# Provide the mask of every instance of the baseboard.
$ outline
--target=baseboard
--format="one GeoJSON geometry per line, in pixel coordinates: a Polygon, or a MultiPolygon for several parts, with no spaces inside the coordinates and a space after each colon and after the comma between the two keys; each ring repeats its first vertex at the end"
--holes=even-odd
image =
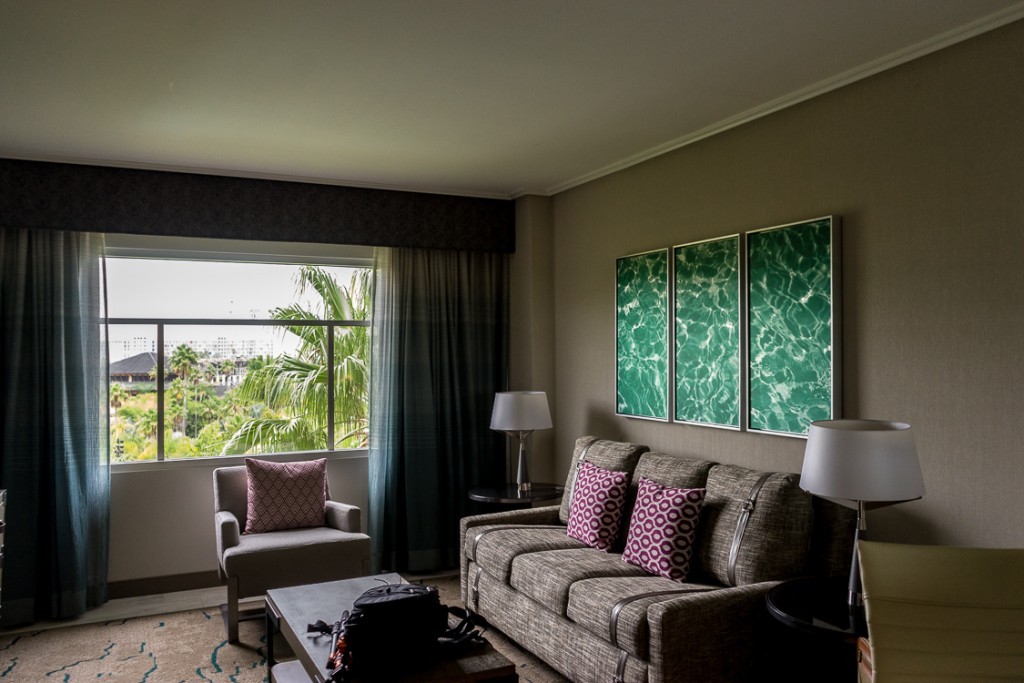
{"type": "Polygon", "coordinates": [[[215,587],[221,585],[219,574],[216,570],[209,571],[127,580],[108,583],[108,594],[110,599],[115,599],[167,593],[215,587]]]}

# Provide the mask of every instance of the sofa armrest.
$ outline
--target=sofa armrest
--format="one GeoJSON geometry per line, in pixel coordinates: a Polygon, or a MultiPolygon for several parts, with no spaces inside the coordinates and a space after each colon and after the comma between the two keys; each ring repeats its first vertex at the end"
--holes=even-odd
{"type": "Polygon", "coordinates": [[[708,683],[747,680],[758,667],[759,639],[762,639],[771,619],[766,606],[766,593],[780,582],[773,581],[686,595],[654,604],[647,610],[650,633],[650,681],[698,680],[708,683]]]}
{"type": "Polygon", "coordinates": [[[239,544],[240,538],[240,526],[237,517],[231,512],[222,510],[216,513],[215,518],[216,546],[217,547],[218,569],[222,580],[226,579],[223,569],[223,555],[226,550],[239,544]]]}
{"type": "Polygon", "coordinates": [[[498,524],[529,525],[555,525],[560,524],[559,515],[559,505],[534,508],[517,509],[464,517],[460,520],[459,548],[461,597],[464,603],[469,607],[468,580],[467,574],[469,562],[465,552],[466,540],[469,529],[479,526],[498,524]]]}
{"type": "Polygon", "coordinates": [[[335,529],[348,532],[357,533],[361,532],[361,512],[360,508],[356,506],[328,500],[326,503],[325,514],[325,519],[326,525],[335,529]]]}
{"type": "Polygon", "coordinates": [[[549,525],[560,523],[558,518],[559,506],[547,506],[545,507],[518,509],[463,517],[460,521],[460,548],[465,548],[465,540],[468,530],[473,527],[496,524],[513,524],[522,525],[526,524],[549,525]]]}

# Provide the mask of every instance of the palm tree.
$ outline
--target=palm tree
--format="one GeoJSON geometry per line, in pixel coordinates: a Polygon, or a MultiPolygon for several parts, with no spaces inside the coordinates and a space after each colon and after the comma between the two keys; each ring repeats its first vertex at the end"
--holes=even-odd
{"type": "MultiPolygon", "coordinates": [[[[248,419],[224,445],[223,454],[293,450],[321,450],[337,444],[347,448],[366,447],[368,433],[369,327],[351,326],[335,328],[333,384],[335,388],[334,416],[336,436],[334,444],[328,444],[327,424],[328,358],[328,326],[285,325],[285,332],[299,338],[299,349],[295,355],[284,354],[249,364],[248,371],[237,390],[243,400],[261,403],[278,416],[248,419]]],[[[304,266],[298,274],[297,292],[315,291],[320,299],[319,310],[311,311],[298,304],[272,310],[271,318],[282,321],[294,321],[314,319],[339,320],[368,320],[370,309],[369,270],[359,270],[354,273],[347,287],[339,284],[320,267],[304,266]]]]}
{"type": "Polygon", "coordinates": [[[220,368],[221,372],[223,373],[225,386],[231,386],[232,382],[231,379],[236,371],[236,365],[232,359],[226,359],[221,363],[220,368]]]}
{"type": "Polygon", "coordinates": [[[131,395],[127,388],[122,383],[111,383],[109,389],[109,401],[110,405],[113,410],[113,416],[117,416],[117,411],[130,396],[131,395]]]}
{"type": "Polygon", "coordinates": [[[173,351],[168,361],[169,366],[174,374],[180,378],[184,386],[182,394],[183,403],[182,412],[182,432],[187,432],[187,408],[189,371],[198,364],[198,356],[194,350],[187,344],[180,344],[173,351]]]}

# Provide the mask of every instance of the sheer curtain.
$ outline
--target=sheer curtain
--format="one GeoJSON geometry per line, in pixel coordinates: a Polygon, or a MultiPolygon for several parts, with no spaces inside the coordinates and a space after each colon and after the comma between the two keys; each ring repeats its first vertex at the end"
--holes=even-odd
{"type": "Polygon", "coordinates": [[[101,327],[103,320],[103,236],[94,234],[28,229],[0,229],[0,427],[0,488],[7,489],[6,533],[3,572],[2,623],[6,626],[37,620],[72,617],[107,600],[107,561],[109,513],[109,469],[105,341],[101,327]]]}
{"type": "Polygon", "coordinates": [[[507,376],[508,256],[504,254],[391,248],[375,251],[368,526],[373,545],[374,570],[427,571],[458,566],[458,520],[471,511],[468,488],[505,480],[504,436],[488,428],[495,392],[504,390],[507,376]]]}

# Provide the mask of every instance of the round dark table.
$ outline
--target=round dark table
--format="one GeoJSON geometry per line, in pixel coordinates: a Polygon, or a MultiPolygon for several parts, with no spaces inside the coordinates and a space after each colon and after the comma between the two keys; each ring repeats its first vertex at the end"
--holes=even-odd
{"type": "Polygon", "coordinates": [[[769,591],[766,597],[767,609],[774,618],[791,629],[795,635],[784,640],[790,644],[786,649],[790,656],[782,655],[787,664],[787,680],[794,681],[818,682],[824,680],[853,682],[857,680],[857,666],[856,643],[858,637],[867,635],[863,608],[851,610],[848,604],[848,579],[842,578],[805,577],[783,582],[769,591]]]}
{"type": "Polygon", "coordinates": [[[552,501],[561,498],[564,492],[564,486],[547,483],[531,483],[531,488],[526,491],[519,491],[515,483],[496,486],[473,487],[469,492],[469,498],[476,501],[487,503],[528,507],[534,503],[552,501]]]}
{"type": "Polygon", "coordinates": [[[771,589],[767,595],[767,606],[773,616],[786,625],[808,633],[833,636],[854,641],[859,637],[867,634],[862,609],[851,610],[847,602],[848,581],[843,578],[805,577],[784,582],[771,589]]]}

